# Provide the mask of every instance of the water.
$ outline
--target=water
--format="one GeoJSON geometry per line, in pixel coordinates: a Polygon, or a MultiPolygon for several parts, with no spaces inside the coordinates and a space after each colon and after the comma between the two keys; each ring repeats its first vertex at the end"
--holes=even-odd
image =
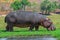
{"type": "Polygon", "coordinates": [[[58,40],[56,38],[48,37],[41,37],[43,38],[37,37],[21,37],[19,38],[0,38],[0,40],[58,40]]]}

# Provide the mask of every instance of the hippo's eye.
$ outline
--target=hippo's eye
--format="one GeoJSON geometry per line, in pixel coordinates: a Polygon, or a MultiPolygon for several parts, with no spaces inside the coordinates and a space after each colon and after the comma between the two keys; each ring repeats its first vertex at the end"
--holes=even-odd
{"type": "Polygon", "coordinates": [[[46,20],[50,20],[47,16],[46,20]]]}
{"type": "Polygon", "coordinates": [[[50,20],[47,22],[52,24],[52,21],[50,20]]]}

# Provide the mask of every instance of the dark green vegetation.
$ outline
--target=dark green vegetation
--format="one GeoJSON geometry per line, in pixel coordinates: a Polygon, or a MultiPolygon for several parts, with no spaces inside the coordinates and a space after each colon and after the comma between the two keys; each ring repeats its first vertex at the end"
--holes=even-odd
{"type": "Polygon", "coordinates": [[[40,6],[42,6],[40,8],[42,12],[42,13],[46,14],[50,14],[50,12],[55,11],[58,7],[57,3],[58,4],[56,1],[52,2],[48,0],[44,0],[41,4],[40,6]]]}
{"type": "Polygon", "coordinates": [[[37,4],[34,2],[32,2],[32,3],[27,0],[26,0],[17,1],[19,0],[15,1],[12,3],[11,4],[11,8],[15,10],[24,10],[25,11],[27,6],[27,9],[29,6],[31,10],[32,8],[32,11],[36,11],[35,10],[37,11],[38,8],[38,11],[43,13],[44,14],[50,14],[51,12],[55,12],[55,10],[60,8],[60,3],[59,3],[56,1],[51,2],[50,0],[45,0],[38,4],[37,4]],[[38,7],[38,5],[39,5],[39,6],[38,7]],[[37,9],[36,10],[36,8],[37,8],[37,9]]]}
{"type": "Polygon", "coordinates": [[[24,0],[20,1],[14,1],[11,5],[11,7],[15,10],[19,10],[20,9],[25,10],[26,6],[30,6],[31,3],[27,0],[24,0]]]}
{"type": "Polygon", "coordinates": [[[41,27],[40,27],[38,31],[32,30],[34,31],[29,31],[29,28],[24,28],[14,27],[14,31],[12,32],[5,32],[6,23],[5,25],[4,21],[4,17],[0,17],[0,37],[13,37],[26,36],[36,36],[34,35],[40,36],[47,35],[55,37],[59,39],[60,40],[60,15],[56,14],[57,15],[53,14],[55,15],[50,15],[47,17],[51,18],[51,19],[56,27],[57,29],[54,31],[47,31],[45,28],[41,27]]]}

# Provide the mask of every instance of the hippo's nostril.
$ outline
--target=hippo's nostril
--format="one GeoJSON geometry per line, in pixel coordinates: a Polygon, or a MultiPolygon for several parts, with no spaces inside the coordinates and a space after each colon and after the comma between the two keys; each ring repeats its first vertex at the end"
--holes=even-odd
{"type": "Polygon", "coordinates": [[[52,29],[53,31],[57,29],[53,26],[52,29]]]}
{"type": "Polygon", "coordinates": [[[49,26],[51,27],[47,28],[48,31],[53,31],[57,29],[53,26],[49,26]]]}

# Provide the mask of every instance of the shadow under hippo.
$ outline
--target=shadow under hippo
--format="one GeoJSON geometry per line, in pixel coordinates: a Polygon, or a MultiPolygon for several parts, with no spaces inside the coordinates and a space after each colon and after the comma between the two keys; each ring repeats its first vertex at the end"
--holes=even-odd
{"type": "Polygon", "coordinates": [[[6,30],[7,31],[13,31],[13,26],[19,27],[23,28],[28,27],[30,28],[28,29],[32,31],[34,27],[36,31],[37,29],[38,31],[38,29],[40,25],[47,29],[48,30],[55,30],[56,29],[55,26],[54,26],[52,21],[44,15],[34,12],[24,11],[14,11],[16,12],[11,12],[7,15],[6,15],[5,19],[5,23],[7,23],[6,30]]]}

